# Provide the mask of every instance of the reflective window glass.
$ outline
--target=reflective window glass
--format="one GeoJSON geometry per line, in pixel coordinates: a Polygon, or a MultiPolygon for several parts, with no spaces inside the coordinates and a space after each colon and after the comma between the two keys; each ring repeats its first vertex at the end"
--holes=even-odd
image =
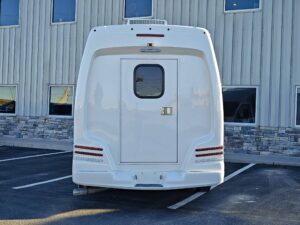
{"type": "Polygon", "coordinates": [[[296,125],[300,125],[300,89],[298,86],[297,90],[297,94],[296,98],[297,100],[296,105],[297,103],[296,108],[296,125]]]}
{"type": "Polygon", "coordinates": [[[19,23],[19,0],[0,0],[0,26],[5,26],[18,25],[19,23]]]}
{"type": "Polygon", "coordinates": [[[259,9],[260,7],[260,0],[225,0],[225,11],[245,10],[252,9],[259,9]]]}
{"type": "Polygon", "coordinates": [[[0,113],[2,113],[15,114],[16,110],[16,86],[0,86],[0,113]]]}
{"type": "Polygon", "coordinates": [[[52,21],[53,23],[66,22],[71,22],[75,21],[76,2],[76,0],[53,0],[53,6],[52,21]]]}
{"type": "Polygon", "coordinates": [[[152,16],[152,0],[125,0],[125,13],[124,17],[126,18],[139,17],[148,17],[152,16]]]}
{"type": "Polygon", "coordinates": [[[73,86],[51,86],[50,89],[50,100],[49,111],[49,115],[68,116],[72,116],[73,93],[73,86]]]}
{"type": "Polygon", "coordinates": [[[224,88],[223,91],[223,95],[224,117],[224,121],[226,122],[249,123],[255,123],[256,103],[256,88],[224,88]]]}

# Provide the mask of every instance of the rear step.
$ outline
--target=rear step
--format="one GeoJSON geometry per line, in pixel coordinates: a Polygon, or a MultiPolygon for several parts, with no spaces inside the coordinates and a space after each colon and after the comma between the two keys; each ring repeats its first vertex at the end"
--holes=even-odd
{"type": "Polygon", "coordinates": [[[100,192],[105,191],[108,189],[106,188],[91,187],[83,186],[79,185],[78,188],[73,189],[73,196],[78,196],[92,194],[100,192]]]}
{"type": "Polygon", "coordinates": [[[160,187],[161,188],[164,186],[160,184],[136,184],[135,187],[145,188],[149,188],[152,187],[150,188],[156,187],[160,187]]]}

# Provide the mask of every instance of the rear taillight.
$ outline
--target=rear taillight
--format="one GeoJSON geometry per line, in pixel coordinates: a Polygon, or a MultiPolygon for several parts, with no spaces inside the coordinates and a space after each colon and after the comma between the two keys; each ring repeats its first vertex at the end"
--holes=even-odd
{"type": "Polygon", "coordinates": [[[85,146],[79,145],[75,145],[74,148],[81,149],[91,150],[98,151],[102,151],[103,149],[102,148],[94,147],[85,146]]]}
{"type": "Polygon", "coordinates": [[[102,157],[103,155],[103,149],[98,147],[94,147],[78,145],[74,145],[75,151],[74,152],[75,154],[91,156],[102,157]],[[77,150],[75,149],[79,149],[80,150],[77,150]]]}
{"type": "Polygon", "coordinates": [[[164,37],[164,34],[136,34],[137,37],[164,37]]]}
{"type": "Polygon", "coordinates": [[[194,156],[199,157],[203,157],[212,156],[223,155],[224,153],[223,148],[224,150],[224,146],[219,146],[215,147],[201,148],[194,150],[196,151],[196,155],[194,156]]]}

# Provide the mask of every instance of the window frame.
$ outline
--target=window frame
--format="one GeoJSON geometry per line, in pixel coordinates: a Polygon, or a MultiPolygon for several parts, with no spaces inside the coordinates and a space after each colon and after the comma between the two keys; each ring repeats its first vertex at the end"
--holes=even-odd
{"type": "Polygon", "coordinates": [[[140,99],[158,99],[162,97],[164,95],[165,91],[165,71],[163,67],[159,64],[139,64],[135,66],[133,73],[133,88],[135,96],[140,99]],[[138,94],[136,90],[136,80],[135,82],[136,75],[136,71],[139,67],[143,67],[141,66],[147,67],[156,66],[160,68],[161,68],[163,77],[162,78],[162,91],[160,95],[158,96],[153,97],[147,96],[143,97],[139,95],[138,94]]]}
{"type": "Polygon", "coordinates": [[[225,14],[235,13],[239,13],[254,12],[261,11],[262,9],[262,1],[264,0],[259,0],[259,8],[251,9],[247,9],[231,10],[226,10],[226,1],[228,0],[223,0],[223,9],[225,14]]]}
{"type": "Polygon", "coordinates": [[[77,23],[77,19],[78,5],[78,0],[75,0],[75,20],[73,21],[57,22],[53,22],[54,4],[54,0],[51,0],[51,6],[50,21],[50,25],[58,25],[71,24],[75,24],[77,23]]]}
{"type": "Polygon", "coordinates": [[[73,84],[50,84],[48,87],[48,96],[47,115],[48,117],[57,118],[72,118],[74,117],[74,113],[75,97],[75,85],[73,84]],[[51,92],[51,87],[66,87],[64,86],[68,86],[72,87],[72,97],[73,95],[72,102],[72,108],[71,115],[50,115],[51,92]]]}
{"type": "Polygon", "coordinates": [[[123,20],[136,19],[142,19],[153,18],[154,16],[154,0],[151,0],[151,14],[150,16],[138,17],[126,17],[126,0],[123,0],[123,20]]]}
{"type": "MultiPolygon", "coordinates": [[[[258,126],[258,121],[259,117],[258,115],[259,109],[258,111],[259,103],[258,105],[259,95],[259,87],[257,86],[232,86],[228,85],[230,86],[225,85],[227,86],[222,86],[222,103],[224,106],[223,93],[223,89],[226,88],[230,89],[239,88],[255,88],[256,90],[256,95],[255,112],[255,123],[250,123],[232,122],[225,122],[225,119],[223,119],[224,121],[224,125],[237,126],[247,126],[254,127],[258,126]]],[[[224,111],[224,107],[223,105],[223,109],[224,111]]]]}
{"type": "Polygon", "coordinates": [[[0,88],[3,87],[15,87],[16,91],[15,96],[15,113],[1,113],[0,111],[0,116],[15,116],[17,115],[18,105],[17,107],[18,97],[18,85],[14,84],[0,84],[0,88]]]}
{"type": "MultiPolygon", "coordinates": [[[[21,19],[20,20],[21,16],[21,1],[23,0],[19,0],[19,11],[18,20],[18,24],[14,25],[0,25],[0,29],[11,28],[15,28],[20,27],[21,19]]],[[[1,3],[1,0],[0,1],[1,3]]]]}
{"type": "Polygon", "coordinates": [[[295,101],[294,111],[295,115],[294,113],[294,127],[299,129],[300,127],[300,123],[298,126],[297,123],[297,99],[298,101],[297,97],[298,93],[297,92],[299,87],[300,90],[300,85],[296,85],[295,88],[295,98],[294,103],[295,101]]]}

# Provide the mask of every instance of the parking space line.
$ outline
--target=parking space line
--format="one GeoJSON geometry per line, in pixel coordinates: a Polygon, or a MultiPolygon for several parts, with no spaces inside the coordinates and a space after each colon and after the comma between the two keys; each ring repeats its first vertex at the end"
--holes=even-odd
{"type": "Polygon", "coordinates": [[[3,162],[18,160],[23,159],[34,158],[46,156],[55,155],[69,153],[73,151],[71,150],[72,151],[67,151],[52,153],[41,154],[35,155],[26,156],[14,158],[4,159],[0,160],[0,163],[3,162]]]}
{"type": "MultiPolygon", "coordinates": [[[[231,179],[237,175],[249,169],[255,165],[253,162],[252,164],[250,164],[232,173],[224,178],[224,182],[225,182],[231,179]]],[[[216,187],[215,185],[214,187],[216,187]]]]}
{"type": "MultiPolygon", "coordinates": [[[[183,200],[168,207],[166,208],[170,209],[175,210],[189,203],[203,195],[207,193],[208,192],[196,192],[196,193],[188,197],[183,200]]],[[[232,173],[224,178],[224,182],[225,182],[231,179],[241,173],[247,170],[255,165],[255,164],[252,163],[232,173]]],[[[220,184],[211,187],[211,190],[215,188],[220,185],[220,184]]]]}
{"type": "Polygon", "coordinates": [[[72,175],[68,175],[68,176],[61,177],[49,180],[44,181],[31,184],[20,186],[11,188],[16,190],[20,189],[23,189],[36,186],[48,183],[50,183],[62,180],[67,179],[72,177],[72,175]]]}

